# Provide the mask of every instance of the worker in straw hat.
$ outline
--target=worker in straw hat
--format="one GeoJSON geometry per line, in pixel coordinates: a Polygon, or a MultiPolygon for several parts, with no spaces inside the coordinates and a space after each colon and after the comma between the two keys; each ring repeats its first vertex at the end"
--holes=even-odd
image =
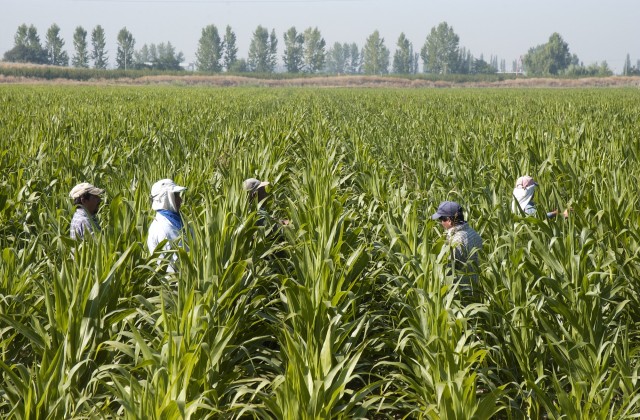
{"type": "Polygon", "coordinates": [[[72,239],[83,239],[87,232],[92,235],[96,232],[100,230],[100,225],[97,216],[104,190],[96,187],[90,183],[84,182],[77,185],[70,191],[69,195],[76,207],[76,210],[71,221],[70,235],[72,239]]]}
{"type": "MultiPolygon", "coordinates": [[[[160,243],[166,240],[167,241],[163,249],[168,250],[174,248],[175,245],[182,246],[182,234],[184,225],[180,211],[182,200],[181,193],[186,190],[186,187],[177,185],[172,179],[163,179],[153,184],[151,189],[152,209],[156,211],[155,217],[149,228],[147,243],[149,251],[153,253],[160,243]]],[[[176,267],[177,255],[173,254],[167,272],[176,272],[176,267]]]]}

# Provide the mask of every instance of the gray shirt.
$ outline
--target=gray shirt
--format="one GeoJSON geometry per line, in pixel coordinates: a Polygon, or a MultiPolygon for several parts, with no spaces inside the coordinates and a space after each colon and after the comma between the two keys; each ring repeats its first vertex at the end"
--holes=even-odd
{"type": "Polygon", "coordinates": [[[100,226],[98,220],[95,215],[90,215],[84,207],[80,206],[76,210],[71,221],[71,226],[70,235],[72,239],[83,239],[86,232],[89,232],[92,236],[95,231],[100,231],[100,226]]]}
{"type": "Polygon", "coordinates": [[[452,265],[459,269],[471,259],[476,266],[478,262],[478,257],[477,252],[481,250],[483,246],[483,242],[478,233],[465,222],[465,223],[453,227],[447,231],[447,241],[452,249],[452,265]]]}

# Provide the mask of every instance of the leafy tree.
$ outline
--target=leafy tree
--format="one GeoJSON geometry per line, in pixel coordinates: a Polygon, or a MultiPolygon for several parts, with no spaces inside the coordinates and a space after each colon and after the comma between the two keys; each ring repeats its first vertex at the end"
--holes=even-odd
{"type": "Polygon", "coordinates": [[[125,69],[132,67],[134,63],[133,56],[134,52],[135,40],[130,32],[124,27],[118,32],[117,40],[116,65],[118,69],[125,69]]]}
{"type": "Polygon", "coordinates": [[[26,24],[22,24],[18,28],[14,38],[15,45],[12,49],[5,52],[4,57],[4,61],[15,62],[24,62],[40,64],[45,64],[48,62],[47,55],[47,51],[41,46],[39,37],[37,33],[37,29],[31,24],[28,28],[26,24]]]}
{"type": "Polygon", "coordinates": [[[384,74],[388,73],[389,59],[390,55],[389,51],[384,44],[384,38],[380,37],[379,31],[375,30],[367,39],[363,51],[363,68],[365,74],[384,74]]]}
{"type": "Polygon", "coordinates": [[[394,54],[393,63],[393,73],[402,74],[409,74],[413,72],[413,58],[414,56],[413,51],[413,47],[411,43],[406,37],[404,33],[401,33],[398,39],[397,44],[397,48],[394,54]]]}
{"type": "Polygon", "coordinates": [[[421,50],[421,57],[423,61],[423,68],[425,73],[446,74],[454,72],[458,69],[458,50],[459,38],[452,28],[445,22],[441,22],[438,26],[432,28],[421,50]]]}
{"type": "Polygon", "coordinates": [[[585,66],[581,64],[577,65],[572,64],[562,73],[569,76],[579,77],[581,76],[594,77],[607,77],[612,75],[613,73],[609,67],[607,62],[603,60],[602,64],[597,62],[585,67],[585,66]]]}
{"type": "Polygon", "coordinates": [[[475,60],[471,52],[464,47],[459,49],[457,62],[458,64],[457,69],[457,73],[464,74],[471,74],[475,72],[475,68],[474,66],[475,60]]]}
{"type": "Polygon", "coordinates": [[[335,42],[333,46],[327,51],[326,69],[328,73],[336,74],[340,74],[347,73],[348,71],[350,56],[350,48],[348,43],[341,44],[340,42],[335,42]]]}
{"type": "Polygon", "coordinates": [[[184,61],[184,56],[182,52],[177,53],[174,47],[170,42],[165,43],[167,44],[162,43],[158,44],[157,49],[158,55],[157,60],[154,67],[160,70],[182,70],[180,63],[184,61]]]}
{"type": "Polygon", "coordinates": [[[302,69],[303,65],[304,37],[302,33],[298,33],[295,27],[290,27],[284,34],[284,51],[283,60],[288,73],[297,73],[302,69]]]}
{"type": "Polygon", "coordinates": [[[145,43],[141,49],[134,53],[134,67],[137,69],[152,68],[153,62],[151,58],[150,52],[150,48],[145,43]]]}
{"type": "Polygon", "coordinates": [[[106,69],[108,60],[106,48],[106,41],[104,29],[98,24],[92,31],[91,41],[92,47],[91,55],[91,59],[94,60],[94,68],[99,69],[106,69]]]}
{"type": "Polygon", "coordinates": [[[523,64],[526,72],[530,75],[557,75],[568,68],[575,60],[570,54],[568,45],[558,33],[553,33],[550,37],[547,43],[530,48],[528,52],[523,59],[523,64]]]}
{"type": "Polygon", "coordinates": [[[260,25],[259,25],[254,32],[252,40],[250,44],[247,65],[249,71],[263,73],[269,73],[274,71],[276,62],[277,46],[277,40],[274,29],[269,36],[268,30],[260,25]]]}
{"type": "Polygon", "coordinates": [[[228,70],[229,72],[238,73],[242,73],[247,72],[249,71],[247,62],[245,59],[241,58],[242,59],[237,59],[228,70]]]}
{"type": "Polygon", "coordinates": [[[137,68],[149,68],[157,70],[182,70],[180,63],[185,60],[182,52],[177,53],[171,42],[165,43],[161,43],[157,45],[152,43],[148,47],[145,43],[142,48],[134,54],[135,58],[130,67],[137,68]]]}
{"type": "Polygon", "coordinates": [[[69,60],[67,52],[62,49],[64,46],[65,42],[60,36],[60,27],[54,23],[48,30],[46,36],[45,48],[47,52],[48,62],[53,65],[58,66],[68,66],[69,60]]]}
{"type": "MultiPolygon", "coordinates": [[[[28,44],[29,34],[29,30],[30,28],[25,24],[21,24],[18,28],[14,37],[14,45],[17,46],[21,45],[23,46],[27,46],[28,44]]],[[[35,28],[33,28],[34,30],[35,32],[35,28]]],[[[30,26],[33,27],[33,25],[30,26]]]]}
{"type": "Polygon", "coordinates": [[[362,62],[362,56],[356,43],[352,43],[349,47],[349,61],[348,72],[351,74],[356,74],[361,72],[362,62]]]}
{"type": "Polygon", "coordinates": [[[74,34],[73,41],[75,53],[71,60],[74,67],[83,68],[89,68],[89,56],[87,38],[87,31],[81,26],[77,26],[74,34]]]}
{"type": "Polygon", "coordinates": [[[481,55],[479,59],[475,59],[474,61],[473,68],[473,73],[480,74],[492,74],[497,72],[497,70],[493,65],[489,63],[484,60],[483,55],[481,55]]]}
{"type": "Polygon", "coordinates": [[[304,66],[306,71],[310,73],[315,73],[322,70],[324,67],[326,59],[326,53],[325,49],[326,43],[317,27],[313,28],[310,27],[305,30],[303,38],[304,42],[304,66]]]}
{"type": "Polygon", "coordinates": [[[214,25],[209,25],[202,29],[202,34],[199,43],[198,49],[196,53],[196,67],[199,71],[220,72],[222,69],[221,61],[223,54],[223,43],[219,35],[217,27],[214,25]]]}
{"type": "MultiPolygon", "coordinates": [[[[231,71],[234,67],[237,60],[237,55],[238,49],[236,45],[236,36],[231,27],[227,24],[226,31],[224,37],[223,43],[224,47],[224,53],[223,60],[224,66],[227,71],[231,71]]],[[[246,69],[246,62],[245,67],[246,69]]]]}

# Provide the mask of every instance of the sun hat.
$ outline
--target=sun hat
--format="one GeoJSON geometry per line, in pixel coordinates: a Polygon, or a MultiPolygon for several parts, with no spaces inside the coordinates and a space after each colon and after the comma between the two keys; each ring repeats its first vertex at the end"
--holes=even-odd
{"type": "Polygon", "coordinates": [[[435,213],[430,217],[434,220],[438,220],[442,217],[449,217],[453,218],[462,219],[463,210],[461,206],[457,203],[452,201],[445,201],[440,203],[436,213],[435,213]]]}
{"type": "Polygon", "coordinates": [[[516,187],[519,187],[526,188],[532,185],[538,186],[536,185],[538,185],[536,181],[530,176],[528,174],[517,179],[516,183],[516,187]]]}
{"type": "Polygon", "coordinates": [[[187,189],[186,187],[177,185],[173,180],[169,179],[163,179],[154,183],[151,189],[151,197],[154,198],[169,192],[174,193],[183,191],[187,189]]]}
{"type": "Polygon", "coordinates": [[[87,182],[84,182],[77,185],[71,190],[69,194],[70,198],[75,199],[82,197],[85,194],[89,193],[89,194],[98,196],[104,193],[104,189],[98,188],[87,182]]]}
{"type": "Polygon", "coordinates": [[[172,179],[163,179],[154,183],[151,189],[152,207],[153,210],[168,210],[177,212],[178,210],[173,192],[174,193],[178,193],[186,190],[186,187],[177,185],[172,179]]]}
{"type": "Polygon", "coordinates": [[[258,190],[258,189],[267,185],[269,185],[269,181],[260,181],[259,179],[253,178],[249,178],[245,180],[244,179],[243,186],[244,190],[250,192],[254,192],[258,190]]]}

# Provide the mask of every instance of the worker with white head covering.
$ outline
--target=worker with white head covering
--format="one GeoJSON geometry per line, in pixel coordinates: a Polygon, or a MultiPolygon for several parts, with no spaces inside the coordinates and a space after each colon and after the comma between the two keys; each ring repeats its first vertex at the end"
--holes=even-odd
{"type": "MultiPolygon", "coordinates": [[[[181,238],[184,225],[180,212],[182,200],[181,193],[187,187],[180,186],[170,179],[162,179],[154,184],[151,189],[152,209],[156,211],[155,217],[149,228],[147,243],[150,252],[153,252],[161,242],[167,240],[163,249],[168,250],[182,245],[181,238]]],[[[176,272],[175,262],[178,260],[175,253],[172,257],[167,272],[176,272]]]]}
{"type": "MultiPolygon", "coordinates": [[[[516,185],[513,191],[512,210],[513,213],[518,214],[522,211],[527,215],[536,215],[536,205],[533,199],[536,187],[539,185],[531,176],[526,175],[519,177],[516,181],[516,185]]],[[[547,218],[555,218],[558,214],[558,209],[546,213],[547,218]]],[[[568,210],[565,210],[563,214],[566,219],[568,216],[568,210]]]]}
{"type": "Polygon", "coordinates": [[[536,213],[536,207],[533,198],[537,184],[531,176],[525,175],[517,179],[515,187],[513,191],[512,212],[517,214],[521,211],[528,215],[532,215],[536,213]]]}

